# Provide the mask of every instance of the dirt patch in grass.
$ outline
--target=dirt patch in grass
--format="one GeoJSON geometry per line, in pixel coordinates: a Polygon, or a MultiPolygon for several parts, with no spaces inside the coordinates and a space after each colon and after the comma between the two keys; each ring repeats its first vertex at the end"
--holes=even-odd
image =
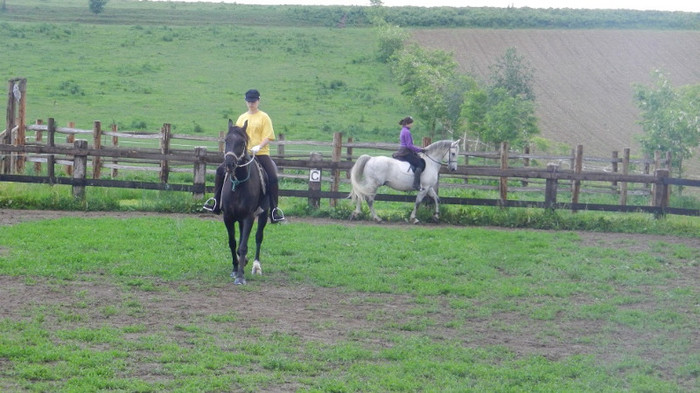
{"type": "MultiPolygon", "coordinates": [[[[0,276],[0,317],[23,321],[38,308],[45,309],[45,322],[62,328],[111,326],[117,328],[143,326],[143,331],[129,334],[162,334],[184,346],[192,345],[187,327],[195,326],[216,336],[252,331],[264,338],[279,332],[309,343],[333,344],[346,341],[359,342],[370,348],[378,349],[393,345],[389,338],[396,335],[428,337],[436,340],[447,339],[471,348],[503,346],[520,355],[540,355],[552,360],[583,354],[595,355],[600,359],[614,362],[627,354],[654,359],[653,345],[658,345],[658,340],[674,342],[673,331],[662,337],[645,337],[633,328],[623,327],[613,330],[602,320],[580,318],[530,318],[524,310],[533,310],[538,301],[536,296],[524,297],[516,310],[481,316],[477,313],[478,304],[460,308],[450,304],[455,298],[436,299],[428,305],[412,296],[349,292],[339,288],[326,288],[288,283],[281,276],[251,281],[244,289],[228,285],[215,286],[186,283],[156,282],[155,287],[144,288],[109,281],[98,275],[88,275],[73,281],[48,280],[38,281],[32,278],[0,276]]],[[[651,252],[658,243],[685,245],[698,248],[697,239],[646,235],[604,233],[580,233],[584,246],[590,246],[651,252]]],[[[142,217],[146,215],[221,220],[213,215],[181,215],[146,213],[79,212],[0,210],[0,225],[12,225],[23,221],[58,218],[68,216],[87,217],[142,217]]],[[[700,279],[700,269],[692,263],[685,266],[673,266],[679,276],[665,288],[655,287],[654,291],[672,291],[676,288],[692,288],[700,279]]],[[[672,359],[666,369],[660,370],[664,377],[691,388],[695,382],[679,380],[673,369],[678,366],[672,359]]],[[[291,218],[290,222],[314,222],[319,224],[378,225],[373,223],[291,218]]],[[[696,331],[690,338],[689,350],[700,353],[700,334],[696,331]]],[[[697,320],[697,313],[690,309],[673,311],[691,320],[697,320]]],[[[660,310],[660,304],[633,304],[637,307],[660,310]]],[[[593,300],[573,298],[568,303],[590,304],[593,300]]],[[[670,362],[659,353],[658,362],[670,362]]],[[[378,224],[406,226],[410,224],[378,224]]],[[[642,294],[645,288],[635,288],[642,294]]]]}

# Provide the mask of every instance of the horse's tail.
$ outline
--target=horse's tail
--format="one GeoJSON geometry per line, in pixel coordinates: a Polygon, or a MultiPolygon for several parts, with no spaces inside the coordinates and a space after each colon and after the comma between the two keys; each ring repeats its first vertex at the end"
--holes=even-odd
{"type": "Polygon", "coordinates": [[[367,195],[369,194],[364,185],[362,181],[364,170],[366,164],[372,157],[366,154],[360,156],[356,161],[351,170],[351,177],[352,190],[350,193],[349,197],[354,202],[365,200],[367,195]]]}

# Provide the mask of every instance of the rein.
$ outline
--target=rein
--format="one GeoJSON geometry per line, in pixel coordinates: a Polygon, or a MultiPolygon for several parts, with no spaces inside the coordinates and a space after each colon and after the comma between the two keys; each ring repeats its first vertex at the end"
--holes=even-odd
{"type": "MultiPolygon", "coordinates": [[[[230,176],[230,172],[226,172],[226,177],[230,177],[232,185],[231,190],[235,192],[236,187],[241,184],[244,183],[249,180],[250,176],[250,169],[249,171],[248,169],[246,178],[241,180],[237,179],[235,176],[230,176]]],[[[227,179],[224,179],[224,183],[225,181],[227,179]]]]}
{"type": "MultiPolygon", "coordinates": [[[[452,162],[452,154],[448,154],[448,159],[447,164],[444,163],[440,161],[438,161],[429,155],[424,153],[425,157],[429,158],[432,161],[442,166],[443,165],[447,165],[449,166],[452,162]]],[[[449,152],[452,148],[452,146],[451,145],[448,149],[449,152]]]]}

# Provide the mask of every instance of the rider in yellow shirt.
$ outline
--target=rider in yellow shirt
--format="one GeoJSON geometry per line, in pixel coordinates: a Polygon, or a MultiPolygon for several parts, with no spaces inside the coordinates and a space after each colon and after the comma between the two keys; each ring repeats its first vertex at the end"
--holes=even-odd
{"type": "MultiPolygon", "coordinates": [[[[252,89],[245,92],[245,101],[249,110],[240,115],[236,122],[237,126],[242,127],[247,120],[248,125],[246,130],[249,138],[250,150],[266,172],[268,178],[267,189],[267,193],[270,199],[270,219],[272,223],[277,223],[285,221],[284,213],[278,207],[279,190],[278,183],[277,169],[276,165],[270,156],[269,142],[275,140],[275,136],[272,122],[268,114],[259,109],[260,97],[258,90],[252,89]]],[[[223,165],[218,167],[215,182],[215,203],[213,208],[209,207],[205,205],[205,209],[210,210],[216,214],[221,213],[220,204],[221,192],[225,171],[223,165]]]]}

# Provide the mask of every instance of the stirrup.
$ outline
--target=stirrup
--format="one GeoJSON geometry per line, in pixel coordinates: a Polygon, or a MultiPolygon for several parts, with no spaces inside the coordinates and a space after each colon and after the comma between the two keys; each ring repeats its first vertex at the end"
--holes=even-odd
{"type": "Polygon", "coordinates": [[[216,200],[213,196],[206,201],[205,202],[202,208],[207,211],[212,212],[213,212],[216,207],[216,200]],[[210,201],[213,201],[213,205],[210,207],[209,205],[210,201]]]}
{"type": "Polygon", "coordinates": [[[279,207],[275,207],[272,211],[270,217],[272,223],[276,223],[285,221],[286,219],[283,212],[279,207]]]}

